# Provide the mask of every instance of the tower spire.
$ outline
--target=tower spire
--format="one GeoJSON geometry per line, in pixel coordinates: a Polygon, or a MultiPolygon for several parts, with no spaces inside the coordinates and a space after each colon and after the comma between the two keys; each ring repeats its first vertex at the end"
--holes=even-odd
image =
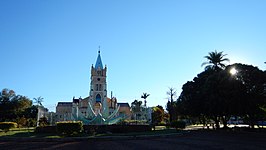
{"type": "Polygon", "coordinates": [[[97,68],[103,69],[102,60],[101,61],[100,51],[100,47],[99,45],[98,55],[95,66],[95,69],[99,69],[97,68]]]}

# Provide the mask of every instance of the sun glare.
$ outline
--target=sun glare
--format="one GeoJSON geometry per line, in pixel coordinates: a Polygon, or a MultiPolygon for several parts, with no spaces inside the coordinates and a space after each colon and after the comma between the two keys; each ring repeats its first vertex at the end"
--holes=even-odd
{"type": "Polygon", "coordinates": [[[237,72],[238,71],[234,68],[231,68],[230,73],[231,75],[235,75],[237,72]]]}

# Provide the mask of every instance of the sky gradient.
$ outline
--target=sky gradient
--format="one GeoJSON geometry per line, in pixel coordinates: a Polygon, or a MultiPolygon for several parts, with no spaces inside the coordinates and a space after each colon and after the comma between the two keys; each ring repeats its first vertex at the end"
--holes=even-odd
{"type": "Polygon", "coordinates": [[[192,79],[205,68],[200,66],[206,60],[202,57],[215,50],[224,52],[230,60],[230,64],[237,63],[250,64],[258,67],[262,70],[266,69],[266,24],[266,0],[168,0],[164,1],[156,0],[136,0],[132,1],[116,0],[106,0],[92,1],[82,0],[78,1],[62,0],[12,0],[4,1],[0,2],[0,49],[2,66],[0,72],[1,76],[0,89],[6,88],[13,89],[18,94],[27,96],[32,99],[40,96],[44,98],[44,105],[54,112],[56,104],[60,101],[71,101],[73,97],[87,97],[90,89],[90,73],[91,65],[95,64],[100,44],[103,64],[107,66],[107,75],[108,97],[113,90],[113,95],[117,97],[118,102],[126,102],[130,104],[136,99],[141,100],[140,96],[145,92],[151,94],[147,99],[147,106],[166,105],[167,99],[166,93],[169,87],[176,88],[178,97],[183,84],[192,79]]]}

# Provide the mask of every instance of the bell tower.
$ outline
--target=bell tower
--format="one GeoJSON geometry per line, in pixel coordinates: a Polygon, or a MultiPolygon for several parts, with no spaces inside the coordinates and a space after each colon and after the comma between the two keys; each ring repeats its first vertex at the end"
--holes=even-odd
{"type": "Polygon", "coordinates": [[[103,66],[100,53],[100,49],[98,52],[98,55],[95,66],[92,65],[91,70],[91,75],[90,92],[90,100],[93,107],[96,106],[95,104],[97,103],[97,108],[98,106],[100,110],[102,106],[105,102],[106,104],[107,96],[107,88],[106,75],[107,69],[106,65],[104,68],[103,66]]]}

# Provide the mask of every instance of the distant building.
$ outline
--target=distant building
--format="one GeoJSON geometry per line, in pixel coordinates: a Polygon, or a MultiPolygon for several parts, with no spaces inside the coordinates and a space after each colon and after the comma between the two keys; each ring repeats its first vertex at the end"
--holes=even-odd
{"type": "Polygon", "coordinates": [[[50,115],[49,116],[49,112],[48,109],[43,106],[36,106],[38,107],[37,120],[37,126],[39,126],[39,122],[40,118],[46,117],[48,120],[50,115]]]}
{"type": "Polygon", "coordinates": [[[72,111],[73,103],[71,102],[58,102],[56,109],[57,122],[58,121],[62,121],[71,120],[74,119],[70,116],[72,116],[72,111]]]}
{"type": "Polygon", "coordinates": [[[121,115],[125,116],[125,119],[131,119],[131,115],[132,115],[130,107],[128,103],[118,103],[118,104],[120,107],[119,111],[119,115],[121,115]]]}
{"type": "Polygon", "coordinates": [[[84,98],[77,98],[73,97],[72,102],[58,102],[56,109],[56,115],[57,121],[82,120],[86,124],[112,124],[118,121],[119,119],[118,117],[124,116],[124,118],[130,118],[131,114],[130,107],[128,103],[118,103],[116,98],[111,95],[111,99],[107,97],[107,84],[106,80],[107,66],[103,67],[99,50],[95,66],[92,65],[91,70],[91,78],[89,96],[84,98]]]}

